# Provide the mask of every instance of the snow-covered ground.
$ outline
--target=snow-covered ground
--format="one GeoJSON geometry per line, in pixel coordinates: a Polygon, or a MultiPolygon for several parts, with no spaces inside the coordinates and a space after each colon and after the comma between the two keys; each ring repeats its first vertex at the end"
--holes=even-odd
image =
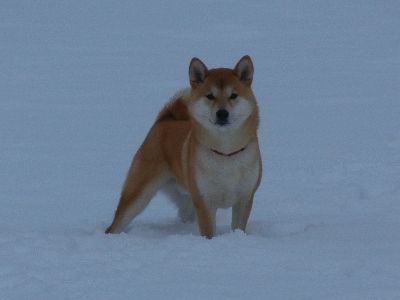
{"type": "Polygon", "coordinates": [[[0,10],[0,299],[378,299],[400,299],[400,5],[398,1],[142,1],[1,1],[0,10]],[[264,177],[256,197],[247,235],[229,230],[229,210],[218,214],[218,236],[210,241],[198,236],[196,225],[179,224],[174,207],[159,194],[144,213],[132,223],[128,232],[120,235],[104,235],[103,231],[111,220],[129,163],[161,107],[176,90],[188,85],[187,70],[191,57],[198,56],[210,66],[233,66],[243,54],[251,54],[255,65],[254,91],[258,98],[261,111],[260,137],[264,162],[264,177]]]}

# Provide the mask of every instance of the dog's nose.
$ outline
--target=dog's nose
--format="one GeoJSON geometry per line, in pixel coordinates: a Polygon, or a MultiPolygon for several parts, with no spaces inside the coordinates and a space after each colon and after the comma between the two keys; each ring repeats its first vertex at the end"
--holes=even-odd
{"type": "Polygon", "coordinates": [[[219,109],[216,113],[217,119],[218,121],[222,121],[226,122],[229,116],[229,112],[225,109],[219,109]]]}

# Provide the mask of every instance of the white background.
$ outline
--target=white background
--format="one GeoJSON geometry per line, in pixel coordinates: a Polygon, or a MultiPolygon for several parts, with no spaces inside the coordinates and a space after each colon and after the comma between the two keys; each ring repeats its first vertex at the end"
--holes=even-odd
{"type": "Polygon", "coordinates": [[[0,5],[0,299],[333,299],[400,299],[400,6],[398,1],[142,1],[2,1],[0,5]],[[111,221],[121,187],[132,157],[164,103],[179,89],[188,86],[188,62],[196,55],[210,67],[232,67],[244,53],[252,56],[255,67],[253,88],[258,99],[261,112],[259,135],[264,163],[264,178],[256,195],[247,235],[229,230],[230,211],[220,211],[218,215],[218,237],[207,241],[198,235],[196,225],[184,225],[177,220],[175,208],[159,194],[144,213],[133,222],[126,234],[107,236],[102,232],[111,221]]]}

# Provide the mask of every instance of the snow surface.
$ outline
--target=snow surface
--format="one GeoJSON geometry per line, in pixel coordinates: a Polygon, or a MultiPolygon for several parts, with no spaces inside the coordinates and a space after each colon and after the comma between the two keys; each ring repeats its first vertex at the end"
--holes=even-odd
{"type": "Polygon", "coordinates": [[[0,9],[0,299],[351,299],[400,299],[400,5],[397,1],[231,1],[212,1],[1,1],[0,9]],[[255,65],[254,90],[261,108],[260,137],[264,162],[264,177],[256,196],[247,234],[229,230],[229,210],[218,213],[218,236],[210,241],[200,238],[195,225],[180,224],[172,205],[159,194],[145,212],[132,223],[128,232],[120,235],[104,235],[103,231],[110,222],[129,163],[163,104],[179,89],[188,85],[187,70],[190,59],[196,55],[210,66],[233,66],[243,54],[251,54],[255,65]]]}

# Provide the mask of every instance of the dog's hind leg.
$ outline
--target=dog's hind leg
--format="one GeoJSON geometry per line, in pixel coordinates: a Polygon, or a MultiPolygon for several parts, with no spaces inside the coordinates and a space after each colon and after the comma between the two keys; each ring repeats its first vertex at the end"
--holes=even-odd
{"type": "Polygon", "coordinates": [[[106,233],[121,233],[126,227],[137,215],[141,213],[162,185],[168,181],[169,176],[163,165],[155,160],[149,162],[146,158],[145,160],[140,154],[135,157],[125,183],[113,221],[106,231],[106,233]]]}
{"type": "Polygon", "coordinates": [[[195,218],[195,213],[192,202],[189,196],[181,195],[180,197],[175,200],[175,202],[178,207],[178,215],[180,219],[183,223],[192,222],[190,223],[194,222],[195,218]]]}
{"type": "Polygon", "coordinates": [[[184,223],[190,222],[194,222],[195,218],[195,213],[194,208],[192,202],[188,193],[186,193],[178,187],[176,182],[172,181],[165,185],[162,190],[175,205],[178,209],[178,216],[180,220],[184,223]]]}

